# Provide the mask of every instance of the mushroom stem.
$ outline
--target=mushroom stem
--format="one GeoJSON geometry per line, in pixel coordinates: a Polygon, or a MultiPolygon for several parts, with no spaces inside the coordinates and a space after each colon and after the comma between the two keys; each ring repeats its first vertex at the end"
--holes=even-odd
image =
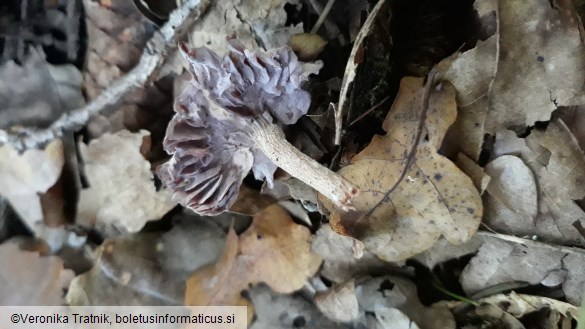
{"type": "Polygon", "coordinates": [[[343,210],[352,210],[351,201],[359,192],[358,188],[340,175],[330,170],[300,151],[287,141],[281,129],[276,124],[261,124],[256,127],[251,135],[257,147],[273,162],[292,176],[304,182],[332,201],[343,210]]]}

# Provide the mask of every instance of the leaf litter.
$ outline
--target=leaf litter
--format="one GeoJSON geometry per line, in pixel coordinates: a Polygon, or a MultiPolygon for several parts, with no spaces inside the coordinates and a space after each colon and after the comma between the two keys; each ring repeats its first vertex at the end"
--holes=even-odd
{"type": "Polygon", "coordinates": [[[176,227],[165,233],[139,233],[108,239],[94,251],[95,262],[91,270],[76,277],[71,283],[66,299],[68,304],[85,306],[98,305],[183,305],[185,282],[192,272],[216,261],[221,255],[225,234],[216,224],[194,216],[178,216],[176,227]],[[191,250],[200,250],[196,254],[191,250]]]}
{"type": "Polygon", "coordinates": [[[419,122],[424,117],[420,112],[424,91],[422,79],[404,78],[393,107],[382,125],[387,132],[386,136],[375,136],[369,146],[354,157],[351,164],[341,169],[340,173],[360,187],[361,193],[354,203],[355,210],[345,213],[332,209],[331,222],[333,229],[340,233],[352,236],[365,244],[366,248],[381,258],[390,261],[403,260],[427,249],[442,235],[455,244],[468,240],[478,227],[482,213],[481,199],[471,180],[450,161],[436,152],[449,125],[449,116],[455,121],[456,109],[453,89],[447,84],[430,94],[428,114],[425,121],[425,134],[416,141],[419,122]]]}
{"type": "MultiPolygon", "coordinates": [[[[358,3],[349,15],[338,2],[325,14],[323,1],[275,1],[259,4],[247,1],[222,0],[193,7],[194,17],[207,10],[186,34],[193,48],[205,46],[218,53],[225,52],[225,38],[235,34],[251,52],[290,45],[302,60],[321,60],[325,67],[303,86],[314,99],[307,118],[283,131],[292,144],[360,188],[348,212],[337,208],[310,186],[276,170],[272,187],[245,176],[238,199],[228,213],[215,217],[202,217],[172,202],[154,172],[168,158],[161,145],[171,113],[170,95],[178,94],[183,65],[174,60],[173,50],[149,48],[166,19],[183,16],[134,8],[133,1],[85,1],[89,52],[74,65],[48,64],[56,58],[43,42],[24,56],[0,63],[1,81],[21,81],[22,88],[0,83],[0,94],[10,105],[0,116],[0,178],[0,193],[9,210],[0,212],[1,238],[31,235],[38,239],[25,250],[13,239],[0,242],[0,263],[17,263],[17,267],[0,266],[1,304],[142,305],[247,305],[250,328],[481,328],[481,324],[511,328],[571,328],[585,287],[584,259],[585,219],[583,105],[584,74],[581,9],[566,1],[538,1],[531,4],[491,0],[468,1],[476,26],[459,50],[441,61],[425,78],[404,76],[397,71],[426,76],[428,62],[394,63],[391,53],[404,51],[400,32],[417,36],[414,30],[394,31],[386,25],[404,13],[395,3],[358,3]],[[84,76],[84,95],[91,101],[108,94],[113,83],[132,75],[143,55],[165,56],[166,66],[157,80],[148,82],[116,104],[105,105],[90,119],[69,111],[83,106],[80,77],[84,76]],[[71,119],[84,121],[83,130],[62,132],[51,123],[71,119]],[[31,91],[50,83],[55,87],[47,99],[31,91]],[[310,26],[316,21],[324,22],[324,29],[310,26]],[[343,40],[355,40],[352,52],[343,40]],[[33,66],[44,74],[30,75],[33,66]],[[14,284],[28,289],[14,291],[14,284]],[[328,104],[338,104],[333,113],[328,104]]],[[[432,15],[413,23],[430,24],[432,15]]],[[[422,53],[440,53],[445,50],[421,49],[422,53]]]]}
{"type": "Polygon", "coordinates": [[[4,262],[9,262],[11,266],[1,266],[0,272],[0,305],[4,306],[21,305],[34,306],[41,305],[54,306],[61,305],[63,300],[63,289],[67,288],[74,276],[73,271],[63,268],[63,262],[59,257],[55,256],[42,257],[38,251],[28,251],[20,249],[18,241],[15,239],[6,241],[0,246],[0,258],[4,262]]]}
{"type": "Polygon", "coordinates": [[[311,235],[308,229],[293,222],[289,214],[280,205],[273,205],[263,210],[255,215],[252,224],[239,238],[232,228],[228,234],[224,253],[220,261],[214,265],[193,274],[187,282],[186,301],[187,305],[242,305],[243,301],[240,292],[250,284],[265,283],[278,293],[291,293],[303,287],[308,278],[312,276],[319,268],[322,259],[316,254],[312,253],[310,241],[311,235]]]}
{"type": "Polygon", "coordinates": [[[149,132],[143,131],[133,134],[128,131],[121,131],[114,134],[106,134],[87,145],[79,143],[80,155],[84,162],[84,169],[89,187],[81,191],[78,209],[78,220],[81,225],[96,226],[105,234],[110,236],[120,234],[137,232],[150,220],[155,220],[160,218],[175,206],[166,190],[157,191],[154,183],[150,163],[143,157],[150,147],[149,132]]]}

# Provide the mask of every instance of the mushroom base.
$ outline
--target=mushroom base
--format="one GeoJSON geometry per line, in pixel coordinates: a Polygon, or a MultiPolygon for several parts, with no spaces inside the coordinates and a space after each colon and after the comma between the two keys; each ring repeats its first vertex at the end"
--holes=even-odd
{"type": "Polygon", "coordinates": [[[286,140],[284,134],[280,128],[273,124],[262,121],[250,136],[254,141],[256,146],[273,162],[292,176],[302,181],[313,188],[331,201],[336,205],[343,210],[352,210],[351,202],[354,197],[359,193],[359,189],[340,175],[330,170],[300,151],[286,140]]]}

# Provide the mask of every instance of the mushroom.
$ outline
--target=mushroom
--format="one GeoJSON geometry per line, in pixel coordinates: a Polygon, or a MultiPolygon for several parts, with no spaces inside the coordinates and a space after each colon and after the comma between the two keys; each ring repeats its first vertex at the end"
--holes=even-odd
{"type": "Polygon", "coordinates": [[[300,87],[312,72],[305,70],[292,50],[288,46],[263,52],[247,50],[235,37],[227,37],[229,54],[222,58],[206,47],[190,49],[183,43],[179,47],[182,54],[188,61],[193,79],[175,102],[175,115],[169,124],[163,144],[166,152],[172,155],[171,159],[158,168],[158,174],[164,185],[173,191],[173,199],[196,212],[205,215],[215,215],[228,210],[235,201],[244,177],[252,170],[256,179],[265,179],[269,187],[273,187],[273,175],[278,167],[312,187],[342,209],[351,210],[351,200],[359,192],[356,187],[341,176],[331,171],[297,149],[286,140],[280,125],[294,124],[302,115],[306,114],[310,104],[310,94],[300,87]]]}

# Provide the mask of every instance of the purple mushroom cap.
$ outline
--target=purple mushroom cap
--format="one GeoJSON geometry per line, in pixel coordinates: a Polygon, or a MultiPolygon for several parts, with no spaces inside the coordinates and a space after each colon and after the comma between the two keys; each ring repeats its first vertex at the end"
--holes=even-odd
{"type": "Polygon", "coordinates": [[[292,50],[286,47],[265,51],[250,51],[234,38],[228,38],[229,54],[222,58],[205,46],[190,50],[181,44],[182,54],[189,62],[193,79],[175,102],[175,115],[169,124],[163,144],[166,152],[172,155],[171,159],[159,167],[157,172],[164,185],[173,191],[173,199],[200,214],[215,215],[229,209],[236,199],[243,180],[251,168],[256,179],[264,179],[272,187],[274,171],[278,168],[255,145],[250,136],[254,129],[258,128],[258,121],[279,124],[294,124],[310,107],[310,93],[300,88],[311,72],[304,72],[301,64],[292,50]]]}

